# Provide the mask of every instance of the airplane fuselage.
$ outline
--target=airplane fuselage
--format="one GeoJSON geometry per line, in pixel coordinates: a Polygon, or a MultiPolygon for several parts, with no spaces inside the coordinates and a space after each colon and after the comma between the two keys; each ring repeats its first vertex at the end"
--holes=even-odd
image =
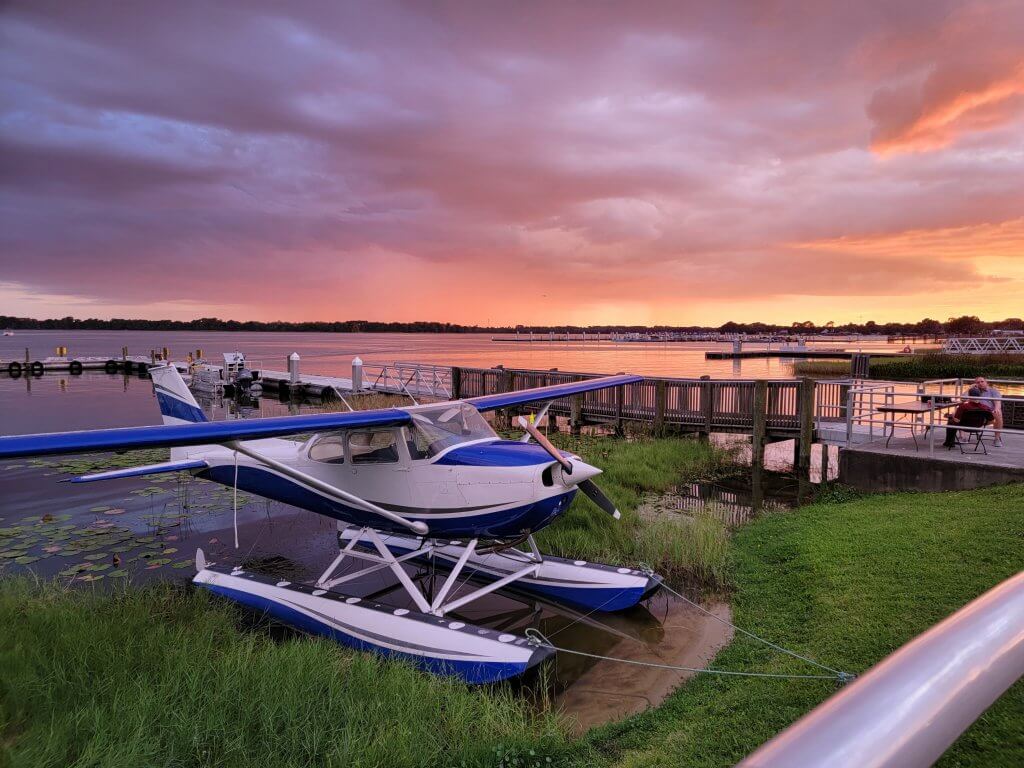
{"type": "MultiPolygon", "coordinates": [[[[510,538],[541,529],[568,509],[577,487],[561,483],[561,470],[541,446],[503,440],[496,436],[459,443],[428,457],[417,452],[404,427],[374,431],[374,438],[385,447],[357,453],[353,437],[365,440],[366,430],[332,432],[329,439],[338,446],[335,453],[318,452],[323,436],[315,436],[304,442],[282,439],[250,441],[247,445],[280,462],[409,520],[425,522],[432,537],[510,538]]],[[[237,488],[355,525],[408,534],[408,529],[355,506],[333,498],[245,456],[221,446],[204,446],[180,450],[183,457],[204,459],[209,466],[193,474],[232,487],[237,482],[237,488]]],[[[598,471],[573,457],[575,479],[598,471]]]]}

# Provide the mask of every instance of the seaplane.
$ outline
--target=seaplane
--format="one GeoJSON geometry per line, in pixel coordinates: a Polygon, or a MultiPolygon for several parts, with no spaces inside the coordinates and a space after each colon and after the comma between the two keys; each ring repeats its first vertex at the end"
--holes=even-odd
{"type": "Polygon", "coordinates": [[[518,418],[525,433],[519,441],[500,438],[483,414],[497,409],[539,404],[538,422],[555,399],[642,381],[642,377],[625,374],[453,401],[371,410],[209,422],[173,365],[149,368],[163,425],[0,437],[0,458],[170,447],[170,461],[74,477],[80,483],[185,471],[194,476],[285,503],[338,521],[339,553],[313,583],[297,583],[268,577],[235,565],[207,562],[203,550],[197,550],[195,584],[308,632],[326,636],[352,648],[407,660],[429,672],[481,685],[518,676],[542,663],[554,651],[527,638],[458,620],[458,610],[497,590],[510,589],[591,613],[620,611],[636,605],[659,590],[661,578],[646,570],[551,556],[541,553],[533,535],[563,515],[579,491],[616,520],[621,514],[593,480],[601,471],[574,454],[558,450],[530,419],[518,418]],[[416,609],[396,608],[345,593],[344,584],[389,569],[416,609]],[[439,589],[426,594],[402,565],[411,561],[432,564],[448,575],[439,589]]]}

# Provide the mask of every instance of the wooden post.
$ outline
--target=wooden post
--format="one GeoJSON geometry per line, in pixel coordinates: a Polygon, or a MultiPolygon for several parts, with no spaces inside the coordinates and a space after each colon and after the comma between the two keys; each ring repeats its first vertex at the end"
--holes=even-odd
{"type": "Polygon", "coordinates": [[[615,416],[614,427],[616,435],[621,436],[623,433],[623,417],[624,395],[624,386],[620,386],[615,389],[615,416]]]}
{"type": "Polygon", "coordinates": [[[456,400],[461,399],[462,377],[462,369],[459,367],[451,367],[451,399],[456,400]]]}
{"type": "Polygon", "coordinates": [[[798,445],[798,460],[796,469],[799,477],[810,479],[811,451],[814,429],[814,417],[815,383],[812,378],[803,378],[800,384],[798,408],[798,414],[800,429],[798,445]]]}
{"type": "Polygon", "coordinates": [[[570,406],[570,429],[572,435],[579,435],[581,431],[582,421],[582,417],[583,395],[575,395],[571,397],[570,406]]]}
{"type": "Polygon", "coordinates": [[[702,410],[704,426],[704,432],[709,436],[711,435],[714,413],[714,393],[715,395],[714,384],[710,381],[705,381],[702,385],[702,410]]]}
{"type": "Polygon", "coordinates": [[[763,505],[763,492],[762,485],[764,466],[764,449],[767,427],[767,382],[763,380],[756,380],[754,386],[752,408],[752,507],[755,512],[759,512],[763,505]]]}
{"type": "Polygon", "coordinates": [[[654,425],[654,434],[659,437],[665,435],[665,416],[667,401],[667,386],[665,380],[661,379],[655,381],[655,402],[654,425]]]}
{"type": "MultiPolygon", "coordinates": [[[[510,391],[510,385],[511,373],[502,367],[499,371],[497,379],[497,392],[506,392],[510,391]]],[[[511,429],[512,421],[512,413],[510,409],[506,408],[498,410],[497,414],[499,422],[504,429],[511,429]]]]}
{"type": "Polygon", "coordinates": [[[829,467],[829,445],[824,442],[820,442],[821,450],[820,470],[821,472],[820,487],[824,489],[827,484],[829,479],[828,475],[829,467]]]}

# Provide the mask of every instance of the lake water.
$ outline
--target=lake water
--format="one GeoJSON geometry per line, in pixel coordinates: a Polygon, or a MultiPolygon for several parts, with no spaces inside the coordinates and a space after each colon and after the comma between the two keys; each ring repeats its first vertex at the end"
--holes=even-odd
{"type": "MultiPolygon", "coordinates": [[[[23,360],[26,347],[33,359],[53,354],[58,345],[68,347],[72,355],[119,356],[122,346],[127,346],[130,354],[144,354],[167,347],[175,360],[184,360],[187,354],[200,348],[208,358],[238,350],[269,368],[286,370],[286,357],[293,352],[301,354],[303,371],[327,375],[347,375],[354,355],[367,362],[386,363],[400,361],[475,367],[500,366],[605,373],[623,371],[637,374],[688,377],[698,376],[760,378],[792,376],[792,360],[775,358],[740,360],[705,360],[705,351],[731,349],[725,343],[557,342],[493,342],[491,334],[411,334],[239,333],[178,331],[19,331],[12,337],[0,337],[0,360],[23,360]]],[[[884,339],[870,339],[850,345],[838,341],[817,346],[863,349],[867,351],[897,351],[903,345],[888,345],[884,339]]],[[[749,344],[744,349],[760,349],[764,346],[749,344]]]]}

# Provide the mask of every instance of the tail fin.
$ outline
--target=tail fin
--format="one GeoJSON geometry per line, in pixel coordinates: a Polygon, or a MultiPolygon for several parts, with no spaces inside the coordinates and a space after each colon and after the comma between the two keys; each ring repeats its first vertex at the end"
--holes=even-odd
{"type": "Polygon", "coordinates": [[[165,426],[166,425],[201,422],[208,420],[185,384],[181,376],[172,364],[151,367],[149,371],[165,426]]]}

